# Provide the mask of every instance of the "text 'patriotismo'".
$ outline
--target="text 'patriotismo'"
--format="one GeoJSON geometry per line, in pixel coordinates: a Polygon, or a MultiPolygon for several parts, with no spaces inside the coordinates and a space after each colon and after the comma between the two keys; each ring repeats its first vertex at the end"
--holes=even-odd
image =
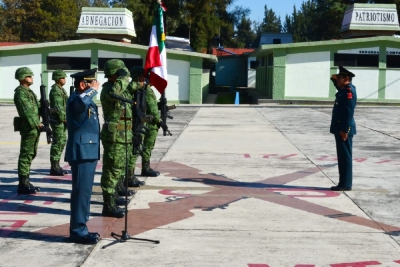
{"type": "Polygon", "coordinates": [[[396,18],[396,14],[392,12],[388,13],[390,12],[385,13],[383,12],[355,12],[355,20],[358,21],[368,21],[387,22],[395,22],[396,18]]]}
{"type": "Polygon", "coordinates": [[[125,26],[125,18],[124,16],[106,15],[87,15],[85,16],[81,16],[81,18],[79,26],[96,26],[115,27],[121,27],[125,26]]]}

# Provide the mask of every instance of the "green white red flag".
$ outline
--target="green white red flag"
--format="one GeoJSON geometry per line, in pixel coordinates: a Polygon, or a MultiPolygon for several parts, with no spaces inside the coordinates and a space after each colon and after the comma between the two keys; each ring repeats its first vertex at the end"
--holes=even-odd
{"type": "Polygon", "coordinates": [[[165,90],[167,86],[167,64],[165,42],[165,36],[163,18],[163,13],[166,9],[160,0],[157,5],[155,11],[152,29],[150,37],[149,48],[147,52],[145,64],[144,68],[146,77],[150,73],[149,77],[150,83],[153,87],[154,86],[162,95],[165,90]]]}

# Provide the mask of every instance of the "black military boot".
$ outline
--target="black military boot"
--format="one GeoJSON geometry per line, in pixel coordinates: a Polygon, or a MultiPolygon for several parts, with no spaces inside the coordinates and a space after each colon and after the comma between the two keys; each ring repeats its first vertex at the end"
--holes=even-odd
{"type": "Polygon", "coordinates": [[[142,162],[142,167],[141,176],[156,177],[160,175],[160,172],[156,171],[151,168],[150,167],[150,163],[148,162],[142,162]]]}
{"type": "MultiPolygon", "coordinates": [[[[128,187],[137,187],[144,186],[146,184],[145,181],[140,181],[134,174],[134,170],[130,171],[129,170],[128,177],[128,187]]],[[[126,184],[125,182],[124,180],[124,184],[126,184]]]]}
{"type": "Polygon", "coordinates": [[[51,161],[51,164],[50,175],[55,176],[64,176],[64,174],[61,168],[60,170],[58,167],[59,166],[58,161],[51,161]]]}
{"type": "Polygon", "coordinates": [[[124,178],[122,177],[121,177],[118,182],[115,190],[119,196],[131,196],[135,194],[136,192],[133,190],[127,189],[125,186],[124,182],[124,178]]]}
{"type": "Polygon", "coordinates": [[[103,202],[102,216],[107,217],[123,218],[125,216],[125,212],[123,210],[119,209],[114,200],[114,196],[109,194],[105,195],[103,195],[104,203],[103,202]]]}
{"type": "Polygon", "coordinates": [[[19,194],[35,194],[40,191],[40,188],[38,187],[34,187],[29,181],[29,176],[19,175],[19,182],[17,192],[19,194]]]}
{"type": "Polygon", "coordinates": [[[115,192],[114,197],[114,201],[117,206],[125,206],[125,204],[129,204],[130,203],[130,199],[128,198],[118,196],[115,192]]]}
{"type": "Polygon", "coordinates": [[[63,169],[59,164],[59,161],[57,161],[57,167],[64,175],[70,173],[68,171],[63,169]]]}

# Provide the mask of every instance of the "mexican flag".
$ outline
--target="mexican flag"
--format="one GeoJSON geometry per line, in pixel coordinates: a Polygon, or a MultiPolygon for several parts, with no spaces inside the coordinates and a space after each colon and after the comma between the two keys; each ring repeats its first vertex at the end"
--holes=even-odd
{"type": "Polygon", "coordinates": [[[157,5],[155,12],[152,29],[151,33],[150,38],[149,48],[147,52],[145,66],[144,65],[145,73],[146,77],[150,71],[150,84],[154,86],[162,95],[167,86],[167,62],[166,57],[165,38],[163,18],[163,13],[166,9],[160,0],[157,5]]]}

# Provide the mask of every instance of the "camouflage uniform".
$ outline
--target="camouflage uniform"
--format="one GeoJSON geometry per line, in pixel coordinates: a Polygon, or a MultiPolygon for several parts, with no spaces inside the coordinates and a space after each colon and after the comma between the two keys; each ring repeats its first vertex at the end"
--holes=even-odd
{"type": "MultiPolygon", "coordinates": [[[[145,148],[142,153],[142,169],[141,176],[150,176],[154,177],[159,175],[160,173],[151,169],[150,166],[151,151],[153,150],[158,132],[159,124],[161,121],[160,115],[158,111],[158,107],[156,97],[153,91],[150,87],[147,87],[146,94],[146,114],[152,120],[148,122],[147,121],[146,126],[149,130],[143,136],[143,145],[145,148]]],[[[128,89],[131,93],[133,95],[137,89],[141,86],[138,80],[139,76],[143,76],[144,70],[142,67],[134,67],[130,70],[132,81],[128,89]]],[[[137,178],[133,175],[135,166],[136,165],[137,155],[133,155],[129,165],[129,169],[132,175],[128,175],[130,178],[130,183],[138,182],[137,178]]]]}
{"type": "Polygon", "coordinates": [[[63,150],[66,144],[66,103],[68,98],[67,93],[63,87],[59,84],[56,83],[61,79],[66,77],[66,73],[61,70],[55,70],[52,75],[52,79],[56,82],[51,88],[49,96],[50,103],[50,107],[54,110],[51,114],[51,126],[53,134],[53,142],[51,146],[50,153],[51,168],[50,173],[52,175],[56,175],[61,176],[64,174],[64,170],[60,167],[59,163],[61,156],[63,150]]]}
{"type": "Polygon", "coordinates": [[[114,59],[106,62],[104,70],[107,77],[113,76],[119,76],[115,82],[109,80],[103,84],[100,98],[102,106],[105,121],[100,136],[104,150],[103,157],[103,164],[101,180],[101,185],[103,193],[104,202],[103,211],[103,216],[118,217],[122,217],[123,213],[119,211],[115,204],[115,195],[116,187],[118,183],[122,184],[122,179],[125,170],[126,156],[126,143],[128,151],[132,151],[132,109],[131,104],[126,103],[126,109],[121,101],[110,96],[114,94],[132,101],[132,97],[126,89],[129,82],[129,75],[124,63],[120,60],[114,59]],[[125,132],[125,122],[126,124],[126,135],[125,132]],[[124,71],[120,71],[122,68],[124,71]]]}
{"type": "MultiPolygon", "coordinates": [[[[30,167],[33,160],[36,156],[40,134],[40,119],[39,114],[40,108],[40,104],[35,93],[28,87],[22,86],[22,84],[15,89],[14,102],[17,109],[20,120],[20,129],[21,141],[19,158],[18,163],[18,174],[19,178],[18,193],[21,194],[35,194],[39,189],[34,187],[29,181],[30,167]]],[[[23,67],[16,70],[15,79],[21,81],[30,76],[34,75],[31,69],[23,67]]]]}
{"type": "Polygon", "coordinates": [[[146,124],[149,130],[145,133],[143,144],[145,148],[142,155],[142,176],[158,176],[160,173],[151,169],[150,166],[150,162],[151,154],[155,144],[158,133],[159,125],[161,121],[160,115],[158,111],[158,107],[157,103],[156,96],[151,88],[147,86],[146,95],[146,106],[147,104],[146,114],[151,116],[152,120],[146,124]]]}

